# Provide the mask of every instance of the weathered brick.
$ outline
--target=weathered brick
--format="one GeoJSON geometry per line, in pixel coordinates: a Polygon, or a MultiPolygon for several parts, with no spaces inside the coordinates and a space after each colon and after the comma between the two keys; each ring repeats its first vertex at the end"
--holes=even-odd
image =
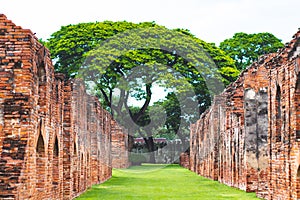
{"type": "MultiPolygon", "coordinates": [[[[299,70],[300,58],[299,53],[300,31],[295,34],[293,40],[283,49],[276,53],[263,56],[242,73],[237,80],[226,88],[224,92],[214,98],[212,105],[191,128],[190,137],[190,156],[189,168],[201,175],[244,190],[256,192],[257,196],[267,199],[300,199],[300,193],[300,139],[300,77],[299,70]]],[[[181,165],[187,166],[185,158],[181,165]]]]}
{"type": "Polygon", "coordinates": [[[83,82],[79,80],[66,80],[62,74],[55,74],[48,50],[39,43],[37,39],[31,31],[15,26],[11,21],[6,19],[5,15],[0,14],[0,109],[0,199],[71,199],[82,193],[93,184],[100,183],[110,178],[112,170],[112,157],[111,150],[112,130],[117,130],[118,144],[113,148],[123,155],[124,167],[128,167],[128,157],[126,146],[128,137],[124,129],[120,129],[108,112],[102,108],[97,98],[87,94],[83,82]],[[1,34],[1,30],[5,31],[5,35],[1,34]]]}

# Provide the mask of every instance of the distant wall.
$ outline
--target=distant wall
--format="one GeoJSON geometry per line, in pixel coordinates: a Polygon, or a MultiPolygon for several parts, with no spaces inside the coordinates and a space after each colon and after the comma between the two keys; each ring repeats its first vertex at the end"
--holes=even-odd
{"type": "MultiPolygon", "coordinates": [[[[159,141],[159,139],[154,139],[155,152],[154,153],[156,163],[164,164],[179,163],[181,153],[187,150],[189,141],[187,140],[183,142],[180,140],[176,140],[168,141],[164,139],[163,141],[159,141]]],[[[148,153],[148,150],[145,144],[143,138],[142,141],[138,140],[139,141],[135,141],[135,145],[134,143],[131,152],[134,154],[142,154],[145,158],[147,163],[148,162],[150,161],[150,153],[148,153]]]]}

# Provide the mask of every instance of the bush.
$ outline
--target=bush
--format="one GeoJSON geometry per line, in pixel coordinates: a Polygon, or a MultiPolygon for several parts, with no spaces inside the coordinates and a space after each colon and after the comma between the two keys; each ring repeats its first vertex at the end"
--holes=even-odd
{"type": "Polygon", "coordinates": [[[141,163],[146,162],[146,157],[144,155],[135,153],[131,153],[129,157],[129,161],[133,164],[131,165],[141,165],[141,163]]]}

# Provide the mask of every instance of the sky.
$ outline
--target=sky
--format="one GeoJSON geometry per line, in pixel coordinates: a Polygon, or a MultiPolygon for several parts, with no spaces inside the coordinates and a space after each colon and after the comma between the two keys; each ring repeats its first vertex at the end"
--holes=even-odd
{"type": "Polygon", "coordinates": [[[285,43],[290,41],[300,26],[300,0],[180,0],[153,0],[149,1],[137,0],[67,0],[53,0],[49,1],[27,0],[0,0],[0,13],[4,14],[17,25],[30,30],[35,33],[37,37],[46,40],[54,32],[60,29],[62,25],[75,24],[81,22],[91,22],[108,20],[113,21],[127,21],[136,22],[153,21],[168,28],[181,28],[188,29],[199,38],[207,42],[212,42],[218,44],[224,40],[232,37],[234,33],[241,32],[249,33],[270,32],[280,39],[285,43]]]}

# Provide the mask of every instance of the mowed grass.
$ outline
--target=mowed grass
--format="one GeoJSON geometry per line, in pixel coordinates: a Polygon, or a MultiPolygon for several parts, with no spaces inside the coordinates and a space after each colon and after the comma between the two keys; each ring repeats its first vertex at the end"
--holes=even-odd
{"type": "Polygon", "coordinates": [[[141,166],[134,166],[127,169],[114,169],[112,178],[103,184],[93,186],[93,187],[76,199],[89,200],[95,199],[112,200],[123,200],[130,199],[141,200],[145,199],[150,200],[159,200],[163,199],[178,200],[213,200],[218,199],[243,200],[258,199],[254,193],[248,193],[239,190],[199,176],[192,172],[177,165],[157,165],[145,164],[141,166]]]}

